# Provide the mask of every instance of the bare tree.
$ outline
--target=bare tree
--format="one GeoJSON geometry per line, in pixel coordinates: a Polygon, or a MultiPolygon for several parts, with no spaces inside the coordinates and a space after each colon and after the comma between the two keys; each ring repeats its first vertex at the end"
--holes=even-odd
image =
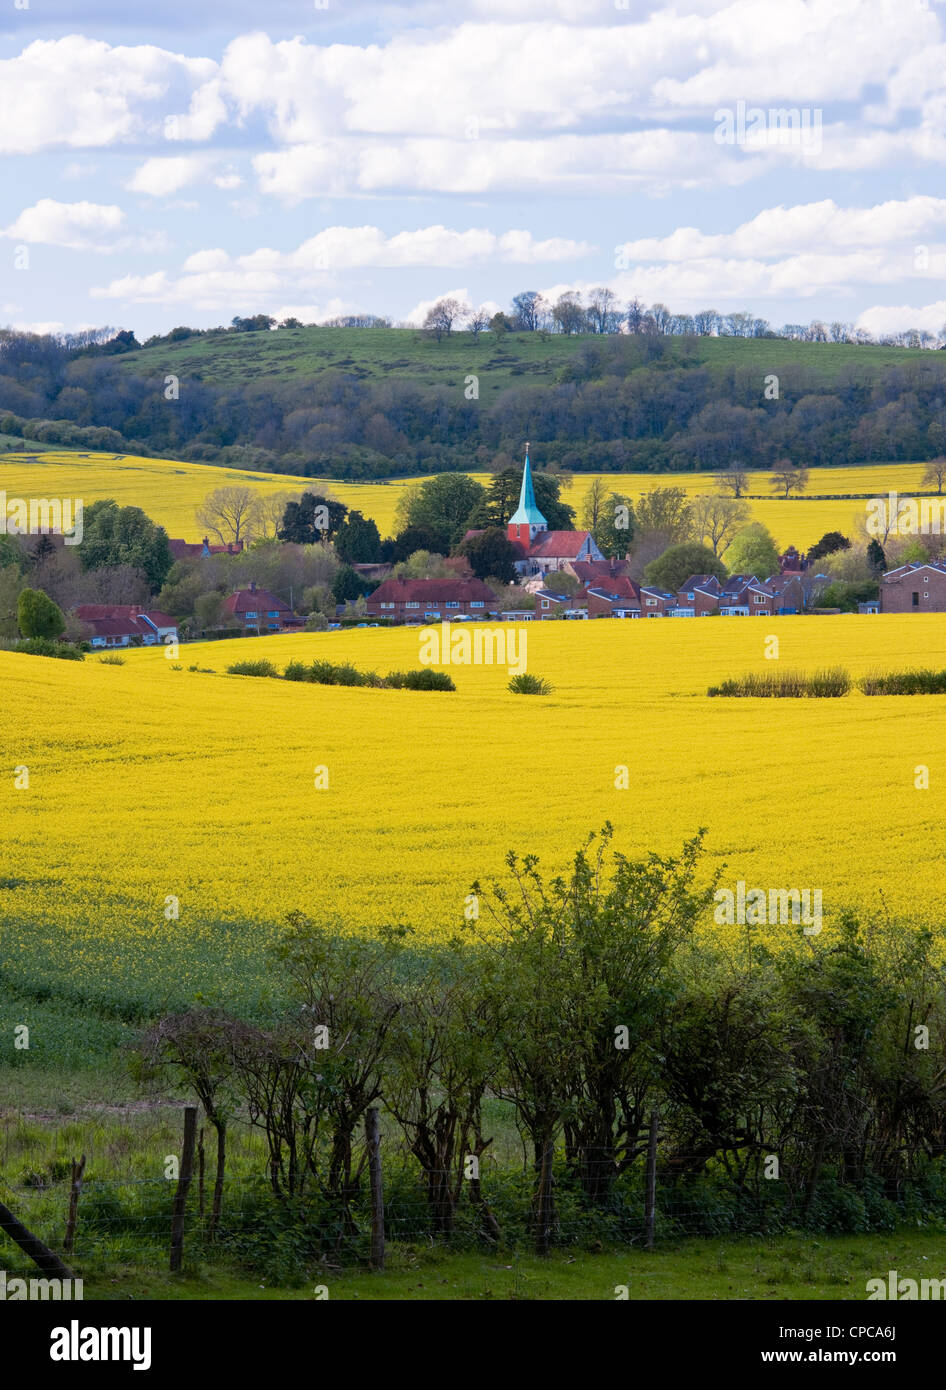
{"type": "Polygon", "coordinates": [[[590,289],[588,307],[586,312],[588,323],[593,332],[601,334],[616,332],[620,324],[620,315],[617,309],[617,297],[610,288],[603,286],[590,289]]]}
{"type": "Polygon", "coordinates": [[[739,499],[749,486],[749,474],[742,464],[733,461],[725,471],[715,475],[715,481],[720,488],[730,491],[735,499],[739,499]]]}
{"type": "Polygon", "coordinates": [[[792,463],[789,459],[784,458],[776,461],[770,480],[773,490],[782,492],[786,499],[793,492],[801,492],[807,487],[809,476],[808,470],[792,463]]]}
{"type": "Polygon", "coordinates": [[[438,342],[450,334],[464,316],[470,313],[470,306],[454,298],[447,297],[436,302],[427,313],[423,326],[425,330],[433,335],[438,342]]]}
{"type": "Polygon", "coordinates": [[[276,537],[278,531],[281,527],[287,504],[291,501],[299,502],[302,493],[282,490],[276,492],[260,496],[258,512],[258,535],[264,538],[276,537]]]}
{"type": "Polygon", "coordinates": [[[582,305],[580,296],[574,290],[562,294],[552,309],[551,317],[559,332],[566,335],[580,333],[587,325],[586,313],[582,305]]]}
{"type": "Polygon", "coordinates": [[[224,544],[250,539],[259,532],[260,497],[258,493],[244,485],[227,485],[214,490],[196,510],[195,515],[198,524],[224,544]]]}
{"type": "Polygon", "coordinates": [[[747,521],[750,513],[746,503],[735,498],[716,494],[698,496],[691,505],[694,530],[701,543],[708,543],[717,557],[724,552],[741,526],[747,521]]]}
{"type": "Polygon", "coordinates": [[[930,461],[927,465],[922,478],[923,485],[936,485],[938,494],[942,494],[944,485],[946,481],[946,457],[940,456],[930,461]]]}
{"type": "Polygon", "coordinates": [[[480,306],[471,313],[466,324],[467,331],[472,335],[474,343],[478,342],[479,335],[488,329],[491,317],[486,307],[480,306]]]}

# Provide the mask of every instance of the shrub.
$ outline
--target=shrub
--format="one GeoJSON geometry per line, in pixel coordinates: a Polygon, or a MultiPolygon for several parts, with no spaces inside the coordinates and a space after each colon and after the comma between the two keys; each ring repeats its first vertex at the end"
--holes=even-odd
{"type": "Polygon", "coordinates": [[[25,588],[19,594],[17,605],[17,620],[20,631],[24,638],[57,638],[64,630],[66,625],[65,618],[61,610],[48,596],[44,591],[25,588]]]}
{"type": "Polygon", "coordinates": [[[513,693],[546,695],[552,693],[554,686],[546,680],[533,674],[521,674],[512,678],[508,684],[508,690],[513,693]]]}
{"type": "Polygon", "coordinates": [[[841,668],[831,668],[807,674],[790,670],[759,673],[751,672],[742,677],[726,680],[721,685],[708,688],[707,696],[766,698],[835,698],[847,694],[851,684],[849,674],[841,668]]]}
{"type": "Polygon", "coordinates": [[[99,664],[104,664],[114,666],[123,666],[125,663],[125,657],[114,653],[110,653],[100,656],[98,659],[99,664]]]}
{"type": "Polygon", "coordinates": [[[244,661],[233,663],[226,668],[228,673],[240,675],[260,677],[276,677],[278,673],[272,663],[267,660],[257,660],[255,661],[244,661]]]}
{"type": "Polygon", "coordinates": [[[919,668],[890,673],[875,671],[869,673],[858,681],[858,687],[866,695],[909,695],[946,693],[946,670],[938,671],[919,668]]]}
{"type": "Polygon", "coordinates": [[[450,675],[446,672],[434,670],[429,667],[405,672],[391,672],[385,679],[385,684],[391,688],[418,690],[435,690],[454,691],[456,687],[450,675]]]}

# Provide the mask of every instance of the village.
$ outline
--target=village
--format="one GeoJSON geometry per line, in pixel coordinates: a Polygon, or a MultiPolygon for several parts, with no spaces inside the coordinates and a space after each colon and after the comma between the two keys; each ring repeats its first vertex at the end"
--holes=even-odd
{"type": "MultiPolygon", "coordinates": [[[[818,603],[831,578],[814,561],[791,545],[778,558],[778,572],[769,575],[693,573],[674,591],[631,577],[627,557],[605,557],[589,530],[550,530],[536,500],[529,454],[525,456],[518,504],[504,529],[514,555],[515,581],[508,589],[519,597],[501,604],[495,588],[474,574],[463,554],[445,559],[448,576],[416,578],[392,575],[392,564],[364,563],[351,566],[368,588],[360,608],[350,601],[337,604],[327,631],[349,626],[365,627],[493,620],[516,622],[564,620],[772,616],[835,613],[840,610],[818,603]]],[[[78,604],[72,610],[93,649],[165,644],[204,634],[182,632],[174,616],[146,605],[78,604]]],[[[911,560],[879,576],[879,596],[857,604],[858,614],[946,612],[946,560],[911,560]]],[[[284,598],[253,582],[225,596],[220,615],[231,635],[255,636],[299,632],[308,624],[284,598]]],[[[200,544],[172,538],[169,543],[174,560],[188,565],[220,554],[237,555],[243,552],[243,541],[212,544],[206,536],[200,544]]],[[[484,533],[470,529],[463,540],[470,541],[484,533]]]]}

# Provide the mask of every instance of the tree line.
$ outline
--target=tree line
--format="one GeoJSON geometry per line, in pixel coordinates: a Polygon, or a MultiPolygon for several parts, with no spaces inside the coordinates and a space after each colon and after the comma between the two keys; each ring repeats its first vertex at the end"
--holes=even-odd
{"type": "Polygon", "coordinates": [[[496,452],[518,453],[521,439],[531,438],[545,460],[574,471],[674,471],[724,468],[734,456],[757,470],[785,457],[804,467],[865,461],[931,459],[946,448],[946,406],[941,359],[932,353],[864,372],[854,362],[827,376],[802,361],[784,365],[778,372],[778,398],[768,399],[763,389],[764,358],[759,347],[745,365],[710,370],[700,358],[697,335],[641,332],[583,336],[550,381],[531,383],[531,364],[518,361],[508,339],[523,339],[515,318],[503,315],[513,327],[492,329],[493,365],[514,380],[491,399],[467,399],[459,366],[456,385],[430,384],[410,376],[382,379],[360,376],[339,366],[289,380],[253,377],[241,382],[214,384],[194,376],[183,378],[174,399],[168,399],[164,372],[148,372],[145,357],[123,365],[121,351],[107,352],[112,342],[79,348],[57,339],[6,331],[0,335],[0,433],[44,444],[180,457],[258,470],[344,478],[369,478],[483,467],[496,452]]]}

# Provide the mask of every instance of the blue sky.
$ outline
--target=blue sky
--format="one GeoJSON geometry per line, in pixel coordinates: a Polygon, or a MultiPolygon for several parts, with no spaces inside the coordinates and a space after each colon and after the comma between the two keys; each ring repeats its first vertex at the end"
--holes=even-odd
{"type": "Polygon", "coordinates": [[[0,323],[68,330],[105,322],[147,335],[183,322],[203,327],[256,311],[311,320],[364,310],[415,322],[445,292],[492,308],[526,287],[551,295],[608,283],[623,300],[661,301],[677,312],[749,310],[775,323],[841,319],[880,333],[918,326],[936,334],[946,322],[946,41],[942,9],[923,0],[678,0],[665,6],[626,0],[470,0],[462,7],[363,0],[206,0],[130,6],[126,0],[34,0],[0,12],[0,151],[5,164],[0,211],[0,323]]]}

